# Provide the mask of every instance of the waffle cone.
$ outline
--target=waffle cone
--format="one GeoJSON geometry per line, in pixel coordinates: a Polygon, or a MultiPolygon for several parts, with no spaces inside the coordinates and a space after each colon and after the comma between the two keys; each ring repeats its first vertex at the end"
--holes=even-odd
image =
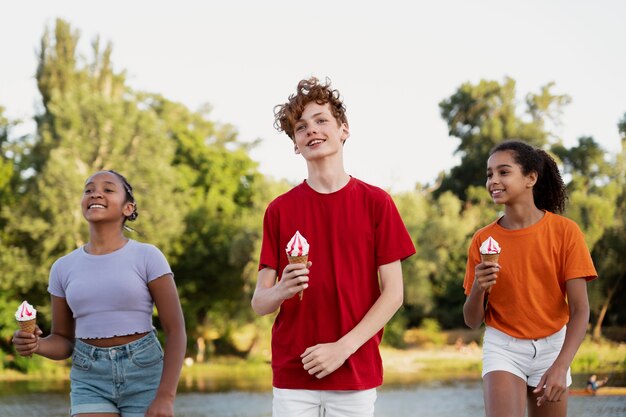
{"type": "Polygon", "coordinates": [[[23,321],[18,321],[19,326],[22,331],[34,334],[35,333],[36,325],[36,319],[31,319],[33,320],[23,321]]]}
{"type": "Polygon", "coordinates": [[[482,262],[488,261],[489,262],[498,262],[499,256],[501,254],[497,253],[495,254],[481,254],[481,258],[482,262]]]}
{"type": "MultiPolygon", "coordinates": [[[[484,262],[493,262],[497,263],[499,258],[500,253],[490,254],[482,254],[481,252],[481,261],[484,262]]],[[[487,290],[488,295],[491,291],[492,287],[489,287],[487,290]]]]}
{"type": "MultiPolygon", "coordinates": [[[[296,256],[289,256],[288,254],[288,258],[289,264],[302,264],[306,265],[308,261],[308,255],[296,256]]],[[[303,299],[303,293],[304,289],[298,293],[300,301],[301,300],[303,299]]]]}

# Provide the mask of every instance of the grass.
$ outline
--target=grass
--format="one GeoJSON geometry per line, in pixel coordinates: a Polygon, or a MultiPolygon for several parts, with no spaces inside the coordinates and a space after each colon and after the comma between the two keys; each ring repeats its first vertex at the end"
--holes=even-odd
{"type": "MultiPolygon", "coordinates": [[[[406,348],[399,349],[386,346],[381,346],[381,353],[384,363],[386,383],[411,383],[423,381],[461,379],[479,379],[481,368],[481,350],[476,341],[476,335],[456,332],[446,332],[444,337],[439,336],[432,340],[422,334],[408,333],[406,348]]],[[[269,365],[269,357],[267,353],[248,360],[235,357],[217,357],[206,363],[185,365],[182,371],[181,382],[183,389],[203,391],[207,390],[218,391],[225,389],[256,390],[268,388],[271,383],[271,369],[269,365]]],[[[605,373],[626,372],[626,343],[620,343],[604,340],[597,342],[587,338],[580,348],[572,364],[572,373],[605,373]]],[[[28,359],[31,363],[26,374],[12,369],[0,369],[0,380],[8,381],[23,380],[67,380],[69,376],[68,362],[56,362],[37,357],[28,359]]]]}

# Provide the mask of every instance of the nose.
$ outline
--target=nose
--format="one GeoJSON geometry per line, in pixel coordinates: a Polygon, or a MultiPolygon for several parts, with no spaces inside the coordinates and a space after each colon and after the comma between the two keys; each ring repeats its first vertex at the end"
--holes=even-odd
{"type": "Polygon", "coordinates": [[[316,128],[314,124],[309,124],[306,129],[306,132],[308,136],[310,136],[316,133],[317,133],[316,128]]]}

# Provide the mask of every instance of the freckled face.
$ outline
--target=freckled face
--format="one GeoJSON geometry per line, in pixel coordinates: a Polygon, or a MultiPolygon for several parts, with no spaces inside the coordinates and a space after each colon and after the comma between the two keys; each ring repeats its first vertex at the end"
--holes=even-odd
{"type": "Polygon", "coordinates": [[[349,137],[349,130],[346,123],[339,124],[332,114],[328,103],[321,105],[315,102],[311,102],[306,105],[300,118],[296,123],[294,127],[294,137],[295,153],[302,154],[305,159],[315,159],[335,153],[339,152],[343,146],[343,142],[349,137]]]}

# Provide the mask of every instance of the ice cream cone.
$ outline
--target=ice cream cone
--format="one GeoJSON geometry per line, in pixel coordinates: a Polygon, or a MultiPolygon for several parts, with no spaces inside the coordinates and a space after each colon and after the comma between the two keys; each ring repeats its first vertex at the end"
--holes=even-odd
{"type": "MultiPolygon", "coordinates": [[[[304,264],[306,267],[308,260],[308,255],[305,255],[301,256],[288,256],[288,258],[289,264],[304,264]]],[[[303,298],[303,291],[305,290],[301,290],[298,294],[299,295],[299,299],[302,300],[303,298]]]]}
{"type": "MultiPolygon", "coordinates": [[[[495,253],[491,254],[481,254],[481,261],[484,262],[493,262],[497,263],[499,258],[500,253],[495,253]]],[[[492,287],[487,288],[487,293],[491,292],[492,287]]]]}
{"type": "Polygon", "coordinates": [[[20,328],[20,330],[30,333],[34,334],[35,333],[36,325],[36,319],[31,319],[33,320],[22,321],[18,321],[18,324],[20,328]]]}

